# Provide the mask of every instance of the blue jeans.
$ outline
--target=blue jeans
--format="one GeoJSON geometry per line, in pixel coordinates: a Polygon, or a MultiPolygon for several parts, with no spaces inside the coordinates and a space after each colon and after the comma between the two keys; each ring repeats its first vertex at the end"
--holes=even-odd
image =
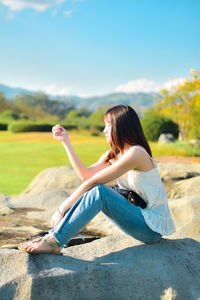
{"type": "Polygon", "coordinates": [[[122,230],[136,239],[145,242],[155,242],[160,240],[162,236],[159,233],[152,231],[146,223],[143,216],[141,212],[141,208],[132,204],[124,197],[117,192],[106,186],[102,185],[97,185],[91,189],[78,199],[76,203],[66,212],[63,218],[55,228],[50,231],[62,247],[68,243],[69,239],[76,235],[81,229],[101,211],[114,221],[116,223],[117,223],[122,230]]]}

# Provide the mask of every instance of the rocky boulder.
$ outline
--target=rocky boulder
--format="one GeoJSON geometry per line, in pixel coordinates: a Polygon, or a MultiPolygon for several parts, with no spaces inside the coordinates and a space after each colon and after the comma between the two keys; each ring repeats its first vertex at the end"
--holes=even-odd
{"type": "Polygon", "coordinates": [[[169,143],[177,141],[176,140],[176,139],[173,134],[168,133],[166,134],[165,135],[164,133],[160,135],[158,139],[158,143],[161,144],[165,144],[169,143]]]}
{"type": "Polygon", "coordinates": [[[171,191],[173,187],[173,184],[180,181],[198,176],[200,176],[200,163],[160,163],[158,164],[159,172],[167,192],[168,197],[171,198],[171,191]]]}
{"type": "Polygon", "coordinates": [[[191,237],[199,241],[200,241],[200,219],[199,215],[200,207],[200,195],[195,195],[191,196],[187,196],[183,198],[175,199],[170,199],[169,201],[169,205],[172,217],[175,223],[176,227],[176,233],[175,233],[170,237],[174,238],[178,238],[191,237]]]}
{"type": "Polygon", "coordinates": [[[5,300],[9,300],[13,299],[20,300],[30,299],[34,300],[41,299],[50,300],[77,299],[104,299],[125,299],[144,300],[160,299],[165,300],[174,299],[189,300],[200,299],[200,282],[198,278],[200,270],[200,244],[196,241],[191,239],[165,240],[155,244],[144,244],[136,241],[128,236],[121,235],[113,237],[108,237],[86,244],[77,246],[69,247],[63,250],[64,256],[48,255],[30,255],[22,253],[16,250],[0,249],[0,271],[1,275],[0,284],[0,291],[1,299],[5,300]]]}
{"type": "Polygon", "coordinates": [[[168,162],[170,163],[159,163],[158,166],[159,171],[160,175],[164,182],[168,181],[166,180],[179,181],[184,179],[188,179],[193,177],[200,176],[200,163],[172,163],[168,162]]]}
{"type": "MultiPolygon", "coordinates": [[[[83,237],[80,245],[63,249],[64,256],[48,255],[28,255],[15,249],[20,241],[31,239],[48,231],[51,216],[59,204],[81,183],[72,169],[67,167],[60,167],[47,169],[41,172],[21,195],[15,196],[0,195],[0,247],[5,249],[0,249],[0,299],[5,300],[45,299],[49,300],[58,299],[130,299],[138,300],[143,299],[147,300],[158,299],[167,300],[176,299],[187,300],[200,299],[200,283],[198,279],[200,268],[200,220],[199,216],[200,206],[199,180],[200,176],[200,164],[176,164],[164,163],[159,165],[160,173],[164,183],[168,188],[168,195],[171,191],[171,198],[169,202],[170,211],[175,222],[177,230],[169,239],[163,239],[157,244],[143,244],[126,235],[100,212],[84,229],[83,233],[96,235],[107,236],[88,243],[83,243],[83,237]]],[[[70,241],[68,245],[77,244],[77,238],[70,241]]],[[[116,183],[112,182],[111,186],[116,183]]]]}
{"type": "Polygon", "coordinates": [[[168,192],[168,197],[171,198],[177,199],[178,198],[186,197],[194,195],[200,195],[200,176],[196,176],[189,179],[181,180],[173,184],[168,192]]]}

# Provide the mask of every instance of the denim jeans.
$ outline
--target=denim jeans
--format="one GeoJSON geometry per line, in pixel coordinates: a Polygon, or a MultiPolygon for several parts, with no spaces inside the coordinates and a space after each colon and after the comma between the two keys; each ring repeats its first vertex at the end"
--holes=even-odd
{"type": "Polygon", "coordinates": [[[124,197],[115,191],[108,187],[103,185],[97,185],[94,187],[79,198],[75,204],[66,212],[63,218],[55,228],[50,231],[62,247],[68,243],[69,239],[76,235],[81,229],[101,211],[119,225],[122,230],[136,239],[146,243],[151,242],[155,242],[160,240],[162,236],[158,233],[152,231],[146,223],[143,216],[141,212],[141,208],[132,204],[124,197]]]}

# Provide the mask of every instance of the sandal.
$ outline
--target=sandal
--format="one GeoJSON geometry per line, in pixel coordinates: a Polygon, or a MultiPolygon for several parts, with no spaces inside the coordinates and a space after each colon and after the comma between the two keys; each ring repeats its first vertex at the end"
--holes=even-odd
{"type": "Polygon", "coordinates": [[[55,249],[60,245],[57,243],[55,243],[48,240],[43,237],[44,238],[39,238],[35,240],[32,241],[32,243],[38,242],[42,240],[43,241],[50,246],[51,246],[52,249],[50,250],[38,250],[34,251],[28,250],[22,247],[18,246],[18,249],[23,252],[31,254],[50,254],[63,255],[59,249],[59,251],[55,249]]]}

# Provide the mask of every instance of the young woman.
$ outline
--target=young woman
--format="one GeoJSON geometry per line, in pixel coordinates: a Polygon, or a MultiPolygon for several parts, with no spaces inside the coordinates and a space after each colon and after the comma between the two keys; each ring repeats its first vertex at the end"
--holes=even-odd
{"type": "Polygon", "coordinates": [[[159,241],[163,235],[169,235],[175,232],[174,222],[171,218],[168,206],[168,201],[164,187],[159,175],[156,163],[152,157],[151,151],[142,129],[140,121],[135,111],[129,105],[119,105],[109,109],[104,116],[105,126],[104,132],[106,140],[110,145],[110,150],[100,157],[97,163],[88,168],[82,162],[75,152],[72,146],[67,132],[62,126],[57,125],[52,128],[54,138],[62,142],[74,169],[83,182],[58,208],[52,217],[51,224],[52,228],[47,236],[41,239],[26,243],[21,243],[18,249],[30,253],[46,253],[61,254],[61,247],[67,244],[68,240],[75,235],[93,218],[101,211],[112,219],[128,234],[136,239],[146,243],[159,241]],[[142,208],[133,204],[125,197],[116,191],[104,185],[113,179],[117,179],[118,187],[124,190],[133,190],[143,198],[146,203],[146,208],[142,208]]]}

